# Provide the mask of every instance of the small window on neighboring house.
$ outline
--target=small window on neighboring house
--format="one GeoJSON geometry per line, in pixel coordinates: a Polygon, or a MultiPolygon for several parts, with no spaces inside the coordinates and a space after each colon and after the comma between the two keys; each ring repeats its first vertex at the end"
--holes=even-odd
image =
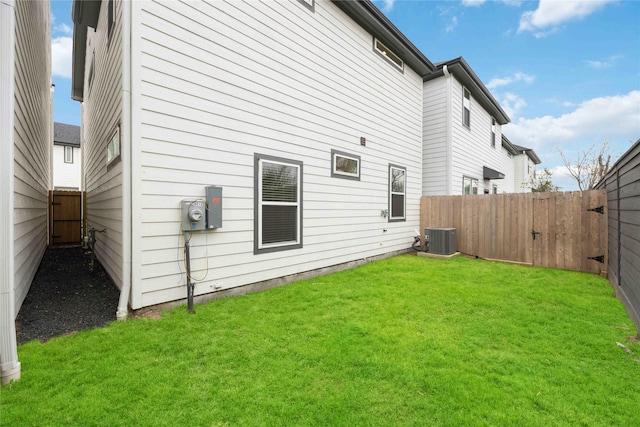
{"type": "Polygon", "coordinates": [[[494,194],[498,194],[498,186],[495,184],[493,184],[492,187],[492,193],[494,194]]]}
{"type": "Polygon", "coordinates": [[[491,131],[491,147],[494,148],[495,148],[496,144],[496,122],[494,118],[492,118],[491,131]]]}
{"type": "Polygon", "coordinates": [[[406,204],[406,168],[389,164],[389,221],[404,221],[406,218],[405,212],[406,204]]]}
{"type": "Polygon", "coordinates": [[[89,72],[88,77],[88,85],[89,89],[91,89],[93,80],[94,79],[95,59],[95,49],[92,53],[92,55],[89,72]]]}
{"type": "Polygon", "coordinates": [[[120,126],[118,125],[107,143],[106,152],[107,150],[106,157],[107,170],[109,170],[114,163],[120,159],[121,148],[120,137],[120,126]]]}
{"type": "Polygon", "coordinates": [[[108,0],[108,25],[107,29],[108,37],[109,44],[111,40],[111,36],[113,32],[113,28],[115,19],[115,1],[113,0],[108,0]]]}
{"type": "Polygon", "coordinates": [[[332,168],[331,175],[332,177],[349,179],[360,180],[360,157],[346,153],[340,152],[336,150],[331,150],[331,160],[332,168]]]}
{"type": "Polygon", "coordinates": [[[392,64],[402,71],[404,70],[404,64],[401,58],[400,58],[393,52],[382,43],[378,39],[374,38],[374,50],[380,55],[392,64]]]}
{"type": "Polygon", "coordinates": [[[298,0],[298,1],[306,6],[312,11],[314,11],[315,1],[316,0],[298,0]]]}
{"type": "Polygon", "coordinates": [[[65,146],[64,149],[65,149],[64,154],[64,162],[67,163],[73,163],[73,147],[71,146],[65,146]]]}
{"type": "Polygon", "coordinates": [[[259,253],[301,248],[302,244],[302,162],[256,154],[254,158],[255,187],[254,208],[254,254],[259,253]]]}
{"type": "Polygon", "coordinates": [[[466,177],[463,177],[463,195],[477,195],[478,193],[478,180],[473,178],[468,177],[464,176],[466,177]]]}
{"type": "Polygon", "coordinates": [[[469,128],[470,128],[470,99],[471,101],[470,92],[465,88],[467,87],[463,87],[463,115],[462,119],[463,121],[463,125],[469,128]]]}

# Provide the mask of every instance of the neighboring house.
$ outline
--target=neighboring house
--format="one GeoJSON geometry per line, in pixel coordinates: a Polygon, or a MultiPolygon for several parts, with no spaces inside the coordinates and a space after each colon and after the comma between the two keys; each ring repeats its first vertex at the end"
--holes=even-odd
{"type": "Polygon", "coordinates": [[[533,179],[535,175],[536,167],[541,161],[533,149],[527,148],[513,144],[513,146],[517,152],[514,158],[515,164],[515,192],[530,192],[532,187],[533,179]]]}
{"type": "Polygon", "coordinates": [[[318,272],[407,251],[419,226],[422,162],[423,78],[436,69],[371,2],[312,0],[265,2],[128,2],[116,1],[89,2],[74,0],[73,98],[83,102],[83,143],[87,226],[106,230],[95,246],[96,255],[122,292],[117,317],[126,317],[128,303],[133,309],[186,298],[183,241],[191,235],[191,277],[196,280],[195,295],[205,295],[266,281],[272,285],[310,271],[318,272]],[[205,186],[222,186],[222,228],[183,234],[181,203],[205,198],[205,186]]]}
{"type": "Polygon", "coordinates": [[[49,2],[22,0],[1,0],[0,5],[0,257],[0,375],[3,385],[20,378],[20,366],[17,353],[15,318],[29,289],[47,245],[47,203],[48,191],[51,187],[51,155],[52,125],[51,104],[50,15],[49,2]]]}
{"type": "Polygon", "coordinates": [[[435,64],[438,69],[424,79],[423,139],[423,195],[445,195],[507,193],[525,191],[520,185],[522,174],[518,149],[503,136],[502,127],[511,120],[464,59],[460,58],[435,64]]]}
{"type": "Polygon", "coordinates": [[[82,170],[81,163],[82,161],[80,145],[80,127],[73,125],[54,122],[53,155],[53,182],[54,190],[81,190],[81,186],[82,180],[81,176],[82,170]]]}

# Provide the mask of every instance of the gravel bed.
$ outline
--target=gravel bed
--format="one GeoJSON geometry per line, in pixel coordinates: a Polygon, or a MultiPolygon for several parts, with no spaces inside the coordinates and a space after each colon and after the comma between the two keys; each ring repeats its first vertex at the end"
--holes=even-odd
{"type": "Polygon", "coordinates": [[[104,326],[108,322],[114,320],[119,298],[119,291],[97,260],[92,274],[89,270],[90,253],[80,247],[67,247],[63,248],[49,247],[46,251],[26,298],[16,319],[17,343],[21,344],[36,339],[44,342],[53,337],[71,334],[86,329],[104,326]]]}

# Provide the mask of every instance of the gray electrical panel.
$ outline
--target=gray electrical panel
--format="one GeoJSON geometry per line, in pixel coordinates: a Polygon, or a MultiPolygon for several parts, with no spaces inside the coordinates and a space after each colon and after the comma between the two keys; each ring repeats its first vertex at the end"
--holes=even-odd
{"type": "Polygon", "coordinates": [[[206,228],[211,229],[222,228],[222,187],[214,186],[208,186],[206,189],[206,228]]]}
{"type": "Polygon", "coordinates": [[[191,231],[206,230],[206,214],[205,216],[206,208],[204,200],[183,200],[181,203],[182,231],[191,231]]]}

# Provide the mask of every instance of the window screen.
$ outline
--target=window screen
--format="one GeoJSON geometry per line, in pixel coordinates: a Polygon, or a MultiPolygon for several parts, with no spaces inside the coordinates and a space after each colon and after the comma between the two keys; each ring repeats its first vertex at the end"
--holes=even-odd
{"type": "Polygon", "coordinates": [[[302,221],[301,211],[302,203],[301,197],[302,193],[301,188],[302,163],[273,157],[256,155],[256,178],[257,183],[256,210],[256,239],[255,252],[279,250],[301,247],[302,243],[301,227],[302,221]]]}

